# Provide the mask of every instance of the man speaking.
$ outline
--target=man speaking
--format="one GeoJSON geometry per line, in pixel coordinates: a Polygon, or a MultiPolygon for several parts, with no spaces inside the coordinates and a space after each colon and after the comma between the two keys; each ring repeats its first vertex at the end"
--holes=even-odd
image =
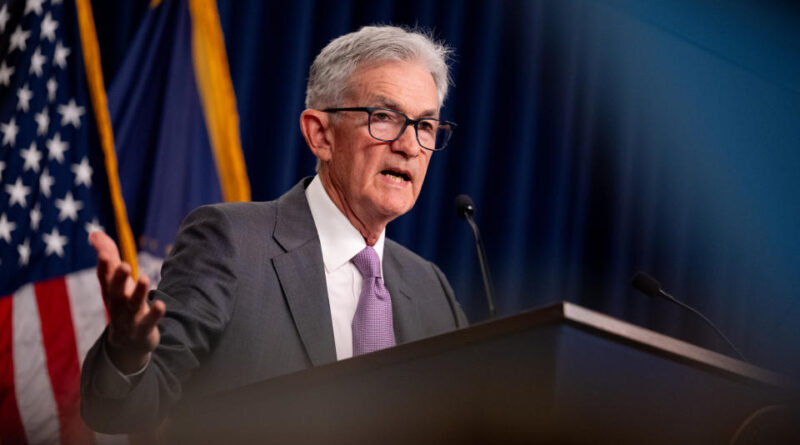
{"type": "Polygon", "coordinates": [[[105,235],[96,231],[90,238],[98,253],[98,274],[109,309],[110,324],[85,359],[81,384],[83,416],[89,425],[102,432],[126,432],[152,428],[179,405],[192,403],[197,397],[449,331],[466,325],[466,320],[444,275],[436,266],[385,237],[385,225],[412,208],[420,192],[433,152],[445,148],[455,125],[438,118],[448,87],[447,49],[419,32],[386,26],[365,28],[335,39],[322,50],[310,68],[306,94],[306,109],[300,114],[300,129],[318,161],[316,177],[304,179],[276,201],[255,203],[232,203],[201,207],[190,214],[183,223],[170,256],[164,264],[158,289],[148,293],[149,283],[144,275],[134,282],[129,265],[121,263],[116,245],[105,235]]]}

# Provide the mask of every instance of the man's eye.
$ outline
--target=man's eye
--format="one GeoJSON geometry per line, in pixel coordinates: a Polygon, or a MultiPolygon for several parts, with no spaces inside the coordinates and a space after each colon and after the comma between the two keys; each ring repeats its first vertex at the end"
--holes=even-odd
{"type": "Polygon", "coordinates": [[[376,111],[374,112],[373,113],[373,120],[377,121],[381,121],[381,122],[393,120],[392,117],[391,113],[386,112],[382,111],[376,111]]]}
{"type": "Polygon", "coordinates": [[[431,121],[424,120],[419,122],[418,126],[420,130],[428,132],[432,132],[435,131],[435,126],[433,122],[431,121]]]}

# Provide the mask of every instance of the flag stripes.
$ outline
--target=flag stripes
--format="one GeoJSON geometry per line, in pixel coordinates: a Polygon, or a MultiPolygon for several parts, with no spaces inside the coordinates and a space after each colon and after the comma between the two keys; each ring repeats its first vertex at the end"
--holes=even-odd
{"type": "Polygon", "coordinates": [[[104,329],[108,319],[94,269],[86,269],[66,276],[23,286],[12,295],[0,298],[0,420],[0,441],[3,445],[26,443],[98,444],[127,443],[127,437],[104,435],[90,431],[80,418],[80,400],[79,389],[80,367],[89,349],[104,329]]]}
{"type": "Polygon", "coordinates": [[[79,359],[81,364],[88,351],[108,324],[108,315],[102,299],[100,286],[94,269],[87,269],[68,276],[66,282],[71,312],[79,359]]]}
{"type": "Polygon", "coordinates": [[[14,389],[14,375],[12,330],[12,296],[0,297],[0,433],[0,437],[7,443],[21,443],[25,441],[25,436],[21,418],[17,406],[17,401],[14,389]]]}
{"type": "Polygon", "coordinates": [[[65,279],[60,277],[41,282],[34,285],[42,329],[44,349],[47,360],[47,366],[58,411],[61,440],[61,444],[94,444],[93,437],[87,426],[81,421],[79,411],[79,395],[80,370],[75,335],[68,335],[75,332],[72,321],[65,279]]]}
{"type": "Polygon", "coordinates": [[[32,444],[51,443],[58,440],[60,430],[57,409],[47,369],[40,318],[33,284],[22,286],[13,296],[12,305],[13,320],[11,324],[13,333],[13,356],[15,384],[18,408],[28,442],[32,444]]]}

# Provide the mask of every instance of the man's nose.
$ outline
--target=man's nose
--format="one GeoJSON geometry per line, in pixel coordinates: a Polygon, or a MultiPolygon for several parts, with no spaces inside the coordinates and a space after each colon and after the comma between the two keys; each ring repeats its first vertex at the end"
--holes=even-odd
{"type": "Polygon", "coordinates": [[[401,152],[410,157],[415,157],[420,154],[421,147],[420,147],[416,137],[416,131],[413,125],[408,125],[403,131],[399,138],[392,143],[392,149],[395,151],[401,152]]]}

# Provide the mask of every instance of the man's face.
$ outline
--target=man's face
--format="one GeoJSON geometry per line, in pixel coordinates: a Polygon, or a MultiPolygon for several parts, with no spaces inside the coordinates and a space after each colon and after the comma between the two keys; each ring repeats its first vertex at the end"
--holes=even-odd
{"type": "MultiPolygon", "coordinates": [[[[385,223],[411,210],[420,192],[432,152],[419,146],[413,126],[408,126],[398,140],[391,142],[382,142],[371,137],[368,131],[368,115],[364,112],[339,112],[333,124],[332,156],[327,166],[327,175],[348,216],[368,225],[377,221],[385,223]]],[[[436,87],[431,74],[417,62],[392,61],[366,66],[357,70],[351,78],[350,96],[341,107],[380,107],[401,111],[413,119],[424,117],[438,117],[438,99],[436,87]]]]}

